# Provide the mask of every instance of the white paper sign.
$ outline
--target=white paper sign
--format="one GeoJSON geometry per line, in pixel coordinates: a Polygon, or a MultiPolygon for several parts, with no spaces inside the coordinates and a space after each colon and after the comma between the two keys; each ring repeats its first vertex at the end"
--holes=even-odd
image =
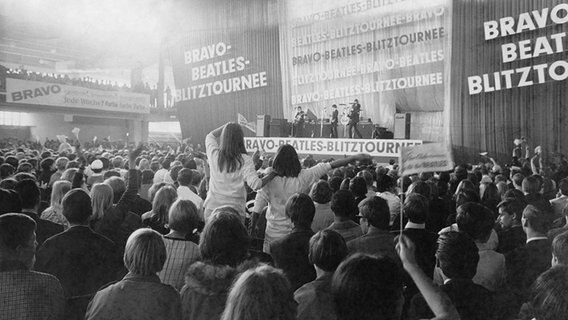
{"type": "Polygon", "coordinates": [[[430,143],[428,144],[418,145],[410,147],[402,147],[400,155],[400,175],[410,175],[423,172],[433,172],[453,170],[454,164],[450,146],[443,143],[430,143]]]}

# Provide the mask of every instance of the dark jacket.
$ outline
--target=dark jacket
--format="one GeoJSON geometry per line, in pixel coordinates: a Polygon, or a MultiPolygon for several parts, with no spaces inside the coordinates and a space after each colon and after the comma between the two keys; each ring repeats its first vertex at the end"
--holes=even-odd
{"type": "Polygon", "coordinates": [[[379,228],[370,227],[369,231],[364,235],[347,243],[347,247],[350,254],[358,252],[367,254],[387,256],[399,262],[399,257],[395,250],[394,235],[390,232],[378,229],[379,228]]]}
{"type": "Polygon", "coordinates": [[[423,271],[429,278],[433,278],[433,273],[436,261],[435,255],[437,247],[437,243],[438,235],[424,229],[405,228],[402,233],[407,236],[415,244],[416,248],[416,259],[418,264],[423,271]]]}
{"type": "Polygon", "coordinates": [[[506,230],[503,230],[498,233],[499,244],[496,251],[500,253],[505,254],[517,248],[525,246],[526,240],[526,235],[522,227],[518,226],[519,227],[513,227],[506,230]]]}
{"type": "Polygon", "coordinates": [[[232,284],[238,273],[236,269],[228,266],[213,265],[203,262],[196,262],[189,267],[185,279],[185,286],[181,289],[182,319],[203,320],[219,320],[225,307],[227,296],[232,284]]]}
{"type": "Polygon", "coordinates": [[[36,213],[28,212],[23,212],[21,213],[30,216],[36,223],[36,240],[38,244],[38,248],[43,244],[45,240],[55,235],[64,231],[64,227],[63,226],[47,220],[41,219],[36,213]]]}
{"type": "Polygon", "coordinates": [[[297,314],[297,320],[334,320],[338,318],[335,310],[335,305],[333,300],[333,296],[331,292],[331,285],[332,273],[327,273],[304,285],[294,292],[294,300],[298,303],[297,314]]]}
{"type": "Polygon", "coordinates": [[[296,290],[304,284],[314,280],[316,277],[315,269],[308,260],[309,246],[309,240],[314,234],[312,230],[308,228],[307,229],[294,227],[291,233],[271,243],[270,247],[270,251],[276,267],[282,269],[286,275],[292,286],[292,290],[296,290]]]}

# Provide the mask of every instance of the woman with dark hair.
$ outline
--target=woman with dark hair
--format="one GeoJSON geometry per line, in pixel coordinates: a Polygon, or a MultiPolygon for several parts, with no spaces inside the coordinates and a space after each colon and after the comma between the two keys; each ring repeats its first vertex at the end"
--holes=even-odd
{"type": "Polygon", "coordinates": [[[314,281],[307,283],[295,291],[294,298],[298,304],[297,320],[311,319],[312,320],[337,319],[333,297],[331,294],[331,281],[333,274],[338,266],[347,255],[348,251],[346,244],[342,236],[336,232],[328,229],[320,231],[311,237],[309,244],[309,252],[308,257],[310,262],[314,267],[316,271],[317,277],[314,281]]]}
{"type": "Polygon", "coordinates": [[[314,183],[309,194],[313,201],[315,206],[315,213],[313,221],[311,226],[313,231],[317,232],[327,228],[334,222],[334,214],[331,208],[330,203],[332,195],[331,189],[327,181],[320,180],[314,183]]]}
{"type": "Polygon", "coordinates": [[[205,320],[219,319],[223,311],[229,290],[234,279],[238,273],[237,266],[245,260],[250,243],[250,239],[239,215],[235,213],[235,209],[231,207],[225,207],[216,210],[211,214],[210,221],[206,224],[200,239],[199,248],[202,261],[195,263],[189,267],[185,277],[185,285],[181,291],[183,318],[205,320]]]}
{"type": "Polygon", "coordinates": [[[360,154],[329,162],[316,165],[308,169],[302,169],[300,163],[297,153],[293,146],[286,144],[280,146],[275,156],[273,164],[273,171],[277,176],[257,193],[255,201],[255,205],[253,209],[252,226],[254,228],[259,216],[265,207],[268,206],[268,210],[266,210],[266,218],[267,222],[263,250],[264,252],[269,253],[270,247],[270,243],[277,239],[289,234],[292,229],[292,222],[285,212],[285,205],[287,200],[295,193],[308,193],[312,184],[332,169],[344,166],[352,162],[371,159],[368,154],[360,154]]]}
{"type": "Polygon", "coordinates": [[[209,190],[204,205],[204,214],[205,222],[207,223],[212,212],[215,208],[226,205],[232,206],[240,212],[243,217],[245,215],[246,197],[246,191],[244,181],[253,190],[259,189],[274,177],[274,174],[269,171],[267,175],[261,179],[256,172],[253,158],[258,157],[257,153],[251,157],[247,153],[244,143],[244,137],[241,125],[231,122],[214,130],[207,135],[206,140],[206,149],[210,171],[209,190]]]}

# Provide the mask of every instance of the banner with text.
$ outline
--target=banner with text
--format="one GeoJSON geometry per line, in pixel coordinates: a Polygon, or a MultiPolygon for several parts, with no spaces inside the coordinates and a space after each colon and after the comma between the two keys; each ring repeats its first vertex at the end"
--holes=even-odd
{"type": "Polygon", "coordinates": [[[280,2],[280,51],[283,82],[284,114],[290,119],[296,106],[308,107],[318,114],[331,115],[331,105],[336,104],[345,118],[354,99],[358,99],[362,107],[361,115],[382,126],[392,128],[395,112],[439,112],[440,117],[446,106],[446,88],[449,83],[452,5],[450,0],[421,1],[417,0],[362,0],[358,1],[332,0],[288,0],[280,2]]]}
{"type": "Polygon", "coordinates": [[[398,157],[400,152],[401,148],[419,145],[423,143],[421,140],[391,140],[335,139],[290,138],[279,138],[245,137],[245,147],[248,152],[253,152],[259,150],[270,153],[275,153],[280,145],[289,144],[293,146],[299,154],[326,155],[352,155],[360,153],[368,153],[373,156],[378,157],[398,157]]]}
{"type": "Polygon", "coordinates": [[[105,91],[53,83],[41,82],[7,78],[6,80],[7,102],[11,103],[41,105],[60,107],[76,108],[106,111],[137,113],[149,113],[149,106],[150,98],[147,94],[112,91],[105,91]]]}
{"type": "Polygon", "coordinates": [[[405,146],[400,149],[400,175],[410,175],[423,172],[436,172],[452,170],[454,166],[451,149],[449,145],[441,143],[430,143],[417,146],[413,146],[409,147],[405,146]]]}

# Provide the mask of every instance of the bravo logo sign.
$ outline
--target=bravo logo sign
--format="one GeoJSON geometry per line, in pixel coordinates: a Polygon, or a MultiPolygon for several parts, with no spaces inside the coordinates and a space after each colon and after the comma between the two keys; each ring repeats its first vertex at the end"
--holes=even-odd
{"type": "Polygon", "coordinates": [[[61,92],[61,87],[56,84],[52,84],[54,85],[49,85],[32,89],[27,89],[25,90],[12,92],[11,95],[12,101],[17,101],[35,98],[37,97],[46,96],[52,94],[56,94],[61,92]]]}

